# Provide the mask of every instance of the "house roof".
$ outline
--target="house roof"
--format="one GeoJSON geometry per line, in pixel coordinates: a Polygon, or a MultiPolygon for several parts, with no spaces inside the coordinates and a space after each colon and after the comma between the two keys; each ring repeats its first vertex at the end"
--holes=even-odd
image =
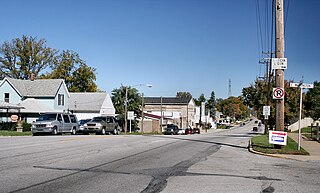
{"type": "Polygon", "coordinates": [[[144,100],[144,104],[149,105],[161,105],[159,104],[168,105],[185,105],[189,104],[192,99],[193,98],[189,98],[185,97],[186,98],[178,97],[145,97],[144,100]]]}
{"type": "Polygon", "coordinates": [[[6,77],[3,81],[7,80],[21,96],[28,97],[55,97],[59,89],[64,82],[64,80],[62,79],[45,79],[27,80],[14,79],[12,78],[6,77]]]}
{"type": "Polygon", "coordinates": [[[42,103],[33,98],[28,98],[24,100],[19,104],[25,108],[20,111],[23,113],[40,113],[55,112],[59,112],[62,110],[54,110],[42,103]]]}
{"type": "MultiPolygon", "coordinates": [[[[106,99],[110,99],[110,102],[111,100],[109,94],[105,92],[80,92],[78,93],[70,93],[69,106],[68,105],[69,110],[80,111],[100,111],[102,106],[103,106],[106,99]]],[[[108,107],[113,108],[113,106],[112,101],[111,104],[104,104],[108,107]]]]}

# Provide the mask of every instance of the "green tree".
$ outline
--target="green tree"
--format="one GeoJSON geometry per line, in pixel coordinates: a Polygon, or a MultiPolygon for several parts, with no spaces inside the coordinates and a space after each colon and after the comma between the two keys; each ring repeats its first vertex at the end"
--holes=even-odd
{"type": "Polygon", "coordinates": [[[53,71],[42,77],[44,78],[59,79],[64,79],[67,87],[69,91],[74,92],[97,92],[97,86],[94,81],[96,80],[95,69],[87,66],[84,60],[81,59],[78,53],[73,51],[67,50],[61,53],[58,57],[54,65],[50,65],[53,71]]]}
{"type": "Polygon", "coordinates": [[[233,97],[233,96],[221,101],[217,104],[217,107],[218,111],[222,112],[223,114],[236,119],[242,119],[249,116],[250,112],[246,105],[244,105],[240,98],[241,97],[233,97]]]}
{"type": "Polygon", "coordinates": [[[202,101],[203,102],[206,102],[206,98],[205,98],[204,94],[201,94],[198,99],[196,99],[194,98],[195,103],[197,106],[201,106],[202,101]]]}
{"type": "Polygon", "coordinates": [[[306,95],[306,105],[307,115],[314,119],[314,120],[318,120],[320,117],[320,82],[315,81],[314,84],[314,88],[309,90],[306,95]]]}
{"type": "Polygon", "coordinates": [[[37,38],[35,37],[23,35],[21,39],[19,38],[14,39],[10,42],[4,42],[0,49],[0,78],[2,79],[7,76],[12,78],[21,79],[29,79],[32,73],[37,77],[41,75],[46,68],[55,63],[57,50],[51,48],[46,46],[46,41],[43,39],[37,40],[37,38]]]}
{"type": "Polygon", "coordinates": [[[215,110],[216,106],[215,93],[213,90],[211,93],[211,95],[207,102],[207,106],[209,110],[211,117],[214,117],[215,119],[215,114],[216,114],[215,110]]]}
{"type": "MultiPolygon", "coordinates": [[[[124,127],[125,119],[125,110],[126,92],[126,88],[127,90],[127,111],[134,111],[135,114],[139,117],[141,117],[141,111],[140,106],[141,108],[142,99],[136,88],[121,86],[120,88],[112,90],[111,97],[113,104],[115,108],[116,114],[119,114],[118,118],[119,120],[119,124],[123,127],[124,127]]],[[[136,121],[132,123],[136,125],[136,121]]]]}
{"type": "Polygon", "coordinates": [[[192,98],[192,97],[191,93],[187,92],[177,92],[176,97],[181,98],[192,98]]]}

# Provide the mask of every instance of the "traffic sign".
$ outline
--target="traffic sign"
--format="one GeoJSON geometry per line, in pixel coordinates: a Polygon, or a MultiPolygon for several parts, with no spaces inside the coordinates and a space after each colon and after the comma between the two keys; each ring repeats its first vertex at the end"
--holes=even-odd
{"type": "Polygon", "coordinates": [[[314,85],[312,84],[307,84],[303,83],[301,86],[301,88],[306,88],[311,89],[309,88],[314,88],[314,85]]]}
{"type": "Polygon", "coordinates": [[[270,114],[270,106],[263,106],[263,115],[265,116],[269,116],[270,114]]]}
{"type": "Polygon", "coordinates": [[[283,88],[277,87],[278,88],[273,88],[273,99],[284,99],[284,95],[285,93],[283,88]]]}
{"type": "Polygon", "coordinates": [[[127,114],[127,119],[130,120],[134,120],[135,115],[134,117],[134,111],[128,111],[127,114]]]}
{"type": "Polygon", "coordinates": [[[272,69],[287,69],[287,58],[272,58],[272,62],[271,60],[272,65],[272,69]]]}
{"type": "Polygon", "coordinates": [[[300,83],[290,83],[290,87],[299,87],[300,83]]]}

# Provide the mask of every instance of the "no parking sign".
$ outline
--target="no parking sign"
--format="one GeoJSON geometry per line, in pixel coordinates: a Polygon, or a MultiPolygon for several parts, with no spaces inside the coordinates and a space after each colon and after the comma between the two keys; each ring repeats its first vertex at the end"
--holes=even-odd
{"type": "Polygon", "coordinates": [[[273,88],[273,99],[284,99],[284,95],[285,91],[284,93],[284,88],[276,87],[278,88],[273,88]]]}

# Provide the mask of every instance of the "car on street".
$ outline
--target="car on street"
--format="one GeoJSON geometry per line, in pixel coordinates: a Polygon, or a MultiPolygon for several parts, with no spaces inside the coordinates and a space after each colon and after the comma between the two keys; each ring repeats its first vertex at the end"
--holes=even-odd
{"type": "Polygon", "coordinates": [[[185,135],[185,129],[180,128],[178,131],[178,134],[181,135],[185,135]]]}
{"type": "Polygon", "coordinates": [[[200,129],[198,128],[193,128],[193,133],[196,134],[200,134],[200,129]]]}
{"type": "Polygon", "coordinates": [[[185,129],[185,134],[194,134],[194,130],[190,127],[189,127],[185,129]]]}
{"type": "Polygon", "coordinates": [[[79,126],[76,115],[75,114],[65,113],[47,113],[40,115],[40,116],[36,121],[32,123],[31,129],[33,135],[37,135],[43,133],[51,134],[55,135],[63,133],[67,133],[76,134],[76,131],[79,130],[79,126]]]}
{"type": "Polygon", "coordinates": [[[84,128],[84,124],[85,124],[90,121],[92,120],[90,119],[83,119],[79,120],[79,126],[80,124],[78,131],[77,129],[77,133],[83,133],[84,128]]]}
{"type": "Polygon", "coordinates": [[[168,126],[167,124],[167,127],[164,132],[165,135],[177,135],[179,131],[179,130],[178,126],[173,124],[169,124],[168,126]]]}
{"type": "Polygon", "coordinates": [[[84,133],[85,134],[93,133],[97,134],[101,134],[103,135],[113,133],[111,134],[118,135],[120,132],[120,128],[118,122],[116,118],[112,116],[97,116],[99,117],[95,117],[90,121],[84,124],[83,134],[84,133]]]}

